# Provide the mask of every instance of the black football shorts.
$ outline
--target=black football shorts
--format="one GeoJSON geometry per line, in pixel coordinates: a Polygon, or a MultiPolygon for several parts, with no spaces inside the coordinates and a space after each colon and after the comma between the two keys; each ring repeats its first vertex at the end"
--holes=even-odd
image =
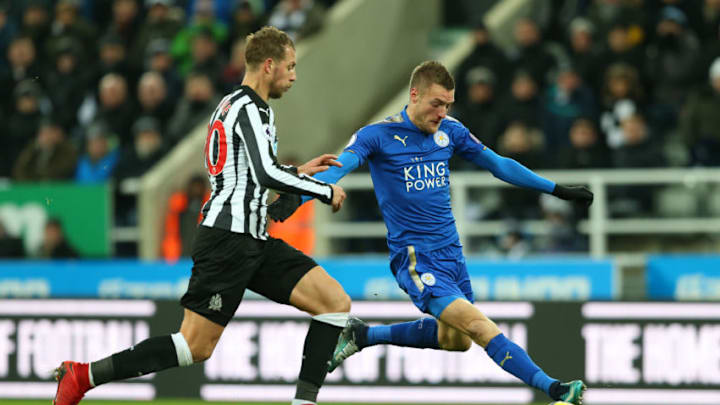
{"type": "Polygon", "coordinates": [[[196,233],[192,254],[193,266],[187,292],[183,296],[180,302],[182,306],[224,327],[233,317],[243,297],[245,290],[249,289],[278,303],[288,304],[291,292],[300,279],[317,264],[313,259],[279,239],[257,240],[248,235],[200,225],[196,233]]]}

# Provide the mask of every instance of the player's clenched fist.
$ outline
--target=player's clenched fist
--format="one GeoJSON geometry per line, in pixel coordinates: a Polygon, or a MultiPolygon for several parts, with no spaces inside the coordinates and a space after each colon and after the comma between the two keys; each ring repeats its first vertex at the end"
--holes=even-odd
{"type": "Polygon", "coordinates": [[[339,211],[346,197],[346,193],[344,191],[341,187],[331,183],[331,187],[333,191],[331,204],[334,212],[339,211]]]}

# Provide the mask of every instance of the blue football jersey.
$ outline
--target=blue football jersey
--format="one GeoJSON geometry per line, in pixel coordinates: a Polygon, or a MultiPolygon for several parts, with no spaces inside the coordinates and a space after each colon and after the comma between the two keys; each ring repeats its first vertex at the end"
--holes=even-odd
{"type": "Polygon", "coordinates": [[[454,153],[468,160],[487,148],[458,121],[449,117],[442,121],[438,131],[433,134],[424,133],[412,123],[404,109],[401,113],[392,116],[383,121],[363,127],[353,135],[345,150],[357,155],[361,164],[368,163],[377,199],[388,231],[387,239],[390,250],[398,250],[410,245],[427,250],[440,248],[459,241],[450,200],[449,160],[454,153]]]}

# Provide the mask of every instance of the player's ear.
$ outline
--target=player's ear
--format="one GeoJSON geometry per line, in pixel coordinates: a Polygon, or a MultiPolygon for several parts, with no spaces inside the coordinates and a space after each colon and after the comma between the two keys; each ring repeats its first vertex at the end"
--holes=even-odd
{"type": "Polygon", "coordinates": [[[417,103],[419,96],[419,92],[417,88],[414,87],[410,89],[410,100],[412,104],[413,104],[417,103]]]}
{"type": "Polygon", "coordinates": [[[270,74],[272,71],[273,64],[274,62],[272,58],[268,58],[264,61],[263,65],[263,69],[265,73],[270,74]]]}

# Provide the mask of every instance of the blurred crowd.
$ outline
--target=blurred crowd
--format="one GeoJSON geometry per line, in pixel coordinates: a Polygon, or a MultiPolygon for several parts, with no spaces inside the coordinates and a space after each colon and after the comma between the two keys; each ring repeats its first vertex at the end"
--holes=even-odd
{"type": "Polygon", "coordinates": [[[715,122],[720,91],[720,0],[598,0],[590,1],[569,0],[565,1],[531,2],[532,16],[518,20],[513,27],[514,47],[506,52],[494,44],[492,36],[481,20],[473,24],[474,49],[457,70],[457,106],[454,113],[489,146],[508,156],[516,157],[534,169],[628,168],[678,166],[720,166],[720,132],[715,122]],[[682,149],[667,153],[668,145],[682,149]]]}
{"type": "MultiPolygon", "coordinates": [[[[528,16],[518,20],[512,28],[514,46],[510,49],[499,48],[482,20],[471,22],[474,48],[456,71],[456,107],[451,113],[469,127],[483,142],[503,155],[516,159],[532,169],[588,169],[720,166],[720,50],[720,0],[566,0],[529,2],[528,16]]],[[[502,204],[494,215],[524,219],[547,218],[557,213],[557,208],[534,193],[516,189],[506,189],[502,192],[502,204]]],[[[613,187],[610,191],[610,214],[614,216],[652,216],[655,190],[651,187],[613,187]]],[[[458,160],[452,166],[455,170],[475,169],[471,164],[458,160]]]]}
{"type": "MultiPolygon", "coordinates": [[[[322,29],[325,12],[336,0],[28,0],[20,1],[0,0],[0,115],[0,178],[26,182],[62,180],[88,184],[110,181],[116,186],[115,223],[120,226],[134,225],[136,221],[134,197],[120,193],[122,181],[143,175],[190,131],[209,116],[222,96],[241,83],[245,70],[244,52],[246,35],[268,24],[284,29],[298,42],[322,29]]],[[[170,201],[170,210],[185,207],[179,201],[196,201],[192,198],[175,198],[170,201]]],[[[201,196],[207,193],[206,181],[201,181],[202,191],[197,191],[198,182],[195,178],[195,188],[187,187],[201,196]]],[[[176,252],[180,242],[167,242],[166,249],[176,252]]]]}
{"type": "MultiPolygon", "coordinates": [[[[76,180],[79,184],[115,180],[118,185],[125,179],[142,175],[193,128],[208,117],[223,94],[230,91],[241,82],[244,75],[244,43],[246,35],[266,24],[272,24],[288,32],[297,41],[321,29],[325,10],[333,1],[309,0],[42,0],[9,1],[0,0],[0,85],[4,96],[0,101],[0,177],[21,181],[76,180]]],[[[122,214],[122,200],[118,222],[133,222],[132,214],[122,214]]]]}

